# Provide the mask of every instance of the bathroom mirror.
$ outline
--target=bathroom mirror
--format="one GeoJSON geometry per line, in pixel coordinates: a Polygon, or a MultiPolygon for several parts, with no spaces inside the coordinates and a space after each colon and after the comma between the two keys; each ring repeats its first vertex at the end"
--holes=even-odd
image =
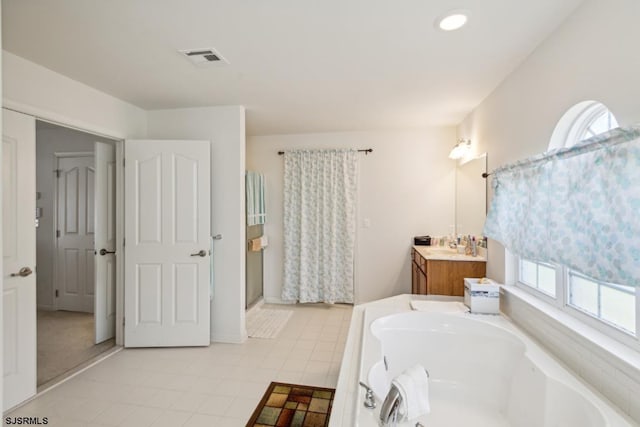
{"type": "Polygon", "coordinates": [[[481,236],[486,216],[487,205],[486,201],[487,187],[487,179],[483,178],[482,174],[487,172],[487,154],[484,153],[465,161],[458,163],[456,168],[455,185],[455,231],[456,235],[470,235],[481,236]]]}

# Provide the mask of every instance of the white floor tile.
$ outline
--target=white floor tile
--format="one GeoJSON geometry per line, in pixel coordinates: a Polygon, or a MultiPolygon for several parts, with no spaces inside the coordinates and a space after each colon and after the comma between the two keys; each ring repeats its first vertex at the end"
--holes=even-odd
{"type": "Polygon", "coordinates": [[[304,372],[306,369],[306,365],[307,367],[308,360],[302,359],[287,359],[284,364],[282,370],[290,371],[295,372],[304,372]]]}
{"type": "Polygon", "coordinates": [[[97,426],[169,426],[208,427],[215,426],[232,427],[245,425],[271,381],[329,387],[335,387],[352,309],[342,305],[306,304],[288,307],[295,312],[277,339],[250,339],[244,344],[230,344],[214,343],[205,348],[181,348],[125,349],[64,384],[44,394],[6,416],[47,416],[54,427],[97,426]]]}
{"type": "Polygon", "coordinates": [[[190,391],[183,394],[174,401],[169,407],[170,409],[178,411],[195,412],[200,406],[210,395],[208,394],[190,391]]]}
{"type": "Polygon", "coordinates": [[[267,369],[273,369],[277,370],[282,368],[285,360],[283,358],[275,357],[267,357],[262,360],[262,362],[258,365],[260,368],[267,369]]]}
{"type": "Polygon", "coordinates": [[[301,339],[297,341],[297,342],[294,346],[293,350],[296,351],[301,350],[314,349],[316,345],[316,340],[314,339],[301,339]]]}
{"type": "Polygon", "coordinates": [[[260,403],[261,397],[250,398],[240,397],[236,397],[226,411],[224,415],[228,417],[236,417],[240,414],[242,415],[246,415],[245,423],[256,408],[259,403],[260,403]]]}
{"type": "Polygon", "coordinates": [[[198,408],[196,411],[197,413],[211,415],[224,415],[227,411],[235,399],[234,397],[215,395],[211,395],[213,396],[208,396],[198,408]]]}
{"type": "Polygon", "coordinates": [[[165,410],[160,416],[151,426],[154,427],[179,427],[184,425],[193,414],[189,412],[178,411],[172,410],[165,410]]]}
{"type": "Polygon", "coordinates": [[[125,404],[121,403],[113,403],[104,411],[97,416],[93,421],[95,423],[107,426],[117,426],[121,425],[130,414],[134,412],[138,407],[134,405],[125,404]]]}
{"type": "Polygon", "coordinates": [[[314,351],[323,352],[332,352],[336,350],[337,344],[334,342],[324,342],[320,341],[316,343],[314,347],[314,351]]]}
{"type": "Polygon", "coordinates": [[[219,393],[219,390],[223,388],[223,384],[226,384],[229,380],[217,378],[213,378],[201,377],[202,378],[195,379],[189,391],[200,393],[209,394],[215,394],[219,393]]]}
{"type": "Polygon", "coordinates": [[[296,384],[301,383],[303,372],[302,372],[279,371],[277,375],[273,381],[284,383],[296,384]]]}
{"type": "Polygon", "coordinates": [[[241,418],[222,417],[221,419],[220,417],[220,426],[229,427],[245,427],[249,418],[248,416],[246,420],[241,418]]]}
{"type": "Polygon", "coordinates": [[[306,366],[305,373],[311,373],[316,374],[327,375],[331,364],[329,362],[317,361],[309,361],[306,366]]]}
{"type": "Polygon", "coordinates": [[[137,407],[134,411],[125,418],[124,422],[119,425],[125,427],[146,427],[150,426],[157,420],[158,420],[164,411],[164,410],[158,408],[142,407],[137,407]]]}
{"type": "Polygon", "coordinates": [[[186,427],[203,427],[224,426],[223,421],[225,420],[221,417],[214,416],[202,414],[195,414],[183,425],[186,427]]]}
{"type": "Polygon", "coordinates": [[[310,357],[310,361],[312,361],[331,362],[333,357],[333,351],[318,351],[314,350],[310,357]]]}
{"type": "Polygon", "coordinates": [[[50,412],[49,416],[63,418],[76,421],[88,422],[92,421],[111,404],[109,402],[102,400],[78,398],[68,398],[62,397],[49,407],[48,411],[50,412]]]}
{"type": "Polygon", "coordinates": [[[309,360],[313,351],[313,349],[298,349],[294,351],[289,355],[289,359],[302,360],[309,360]]]}
{"type": "Polygon", "coordinates": [[[152,398],[145,404],[148,406],[160,408],[165,409],[169,407],[179,398],[184,394],[184,392],[173,390],[168,390],[160,389],[153,393],[152,398]]]}

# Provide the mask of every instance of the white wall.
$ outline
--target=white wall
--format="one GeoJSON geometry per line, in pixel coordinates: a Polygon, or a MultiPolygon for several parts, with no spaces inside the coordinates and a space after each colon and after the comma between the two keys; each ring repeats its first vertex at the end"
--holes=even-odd
{"type": "MultiPolygon", "coordinates": [[[[616,116],[621,126],[640,122],[640,57],[637,53],[636,41],[640,39],[640,2],[633,0],[587,0],[564,24],[532,53],[528,59],[518,68],[484,101],[465,119],[458,129],[459,136],[472,139],[476,153],[488,152],[489,171],[503,164],[546,151],[552,133],[558,121],[571,106],[583,100],[597,100],[608,106],[616,116]]],[[[504,283],[505,260],[504,251],[499,244],[490,240],[487,276],[504,283]]]]}
{"type": "MultiPolygon", "coordinates": [[[[566,22],[553,34],[480,105],[470,114],[458,128],[459,136],[472,139],[477,152],[488,152],[489,169],[546,151],[552,133],[558,121],[571,106],[583,100],[597,100],[607,105],[616,116],[621,126],[640,123],[640,56],[637,52],[637,42],[640,38],[640,3],[636,0],[586,0],[566,22]]],[[[537,313],[525,304],[511,296],[505,303],[513,306],[508,312],[514,321],[539,338],[547,348],[599,391],[637,421],[640,421],[640,407],[637,403],[637,396],[640,391],[640,372],[628,367],[615,351],[606,350],[592,343],[583,343],[572,334],[567,334],[563,323],[537,313]]],[[[490,240],[488,268],[488,276],[501,282],[512,280],[509,273],[505,273],[505,250],[496,242],[490,240]]]]}
{"type": "Polygon", "coordinates": [[[53,153],[72,152],[94,152],[94,142],[99,141],[110,142],[107,139],[62,127],[52,128],[52,125],[37,122],[36,127],[36,191],[40,192],[41,198],[36,201],[36,206],[43,208],[43,215],[40,219],[36,234],[37,242],[37,253],[36,251],[38,273],[37,278],[37,308],[49,310],[54,309],[53,291],[55,251],[56,244],[54,234],[56,227],[54,220],[54,203],[55,187],[58,183],[55,179],[56,159],[53,153]]]}
{"type": "Polygon", "coordinates": [[[246,338],[244,319],[244,239],[244,202],[245,136],[244,109],[238,106],[185,109],[148,112],[3,50],[2,72],[4,92],[3,105],[16,110],[55,122],[120,139],[146,138],[148,130],[151,138],[212,139],[213,176],[212,191],[212,233],[222,233],[225,239],[216,243],[216,297],[212,304],[212,340],[238,342],[246,338]]]}
{"type": "Polygon", "coordinates": [[[148,137],[159,139],[198,139],[211,141],[212,198],[211,221],[211,234],[223,234],[224,239],[214,242],[214,296],[211,307],[211,341],[234,342],[241,342],[246,339],[245,316],[245,205],[244,190],[245,150],[245,119],[244,108],[240,106],[225,106],[152,111],[148,112],[148,137]]]}
{"type": "MultiPolygon", "coordinates": [[[[3,106],[39,118],[98,134],[119,139],[130,138],[145,138],[147,129],[147,115],[146,111],[32,62],[3,50],[2,55],[2,66],[3,106]]],[[[116,344],[122,344],[117,338],[116,344]]]]}
{"type": "Polygon", "coordinates": [[[267,220],[264,230],[269,239],[269,247],[264,250],[264,294],[266,302],[281,302],[280,298],[283,276],[283,157],[276,153],[282,149],[303,148],[373,148],[373,153],[368,155],[360,154],[359,190],[356,251],[356,304],[404,293],[411,293],[410,249],[414,235],[441,235],[449,233],[449,228],[454,222],[454,188],[455,162],[448,159],[448,154],[455,142],[455,128],[435,128],[422,131],[400,132],[360,132],[259,136],[249,137],[247,143],[247,168],[264,173],[266,177],[266,198],[267,220]],[[370,228],[364,228],[364,219],[370,219],[370,228]]]}
{"type": "Polygon", "coordinates": [[[144,138],[146,131],[146,112],[139,108],[13,54],[3,50],[3,106],[41,118],[119,139],[130,138],[144,138]]]}

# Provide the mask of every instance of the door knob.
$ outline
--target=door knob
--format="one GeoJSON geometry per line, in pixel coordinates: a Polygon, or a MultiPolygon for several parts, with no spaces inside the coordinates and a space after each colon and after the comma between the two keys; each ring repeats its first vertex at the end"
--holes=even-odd
{"type": "Polygon", "coordinates": [[[20,269],[18,273],[13,273],[9,275],[12,277],[26,277],[32,274],[34,272],[28,267],[24,267],[20,269]]]}
{"type": "Polygon", "coordinates": [[[193,253],[189,256],[196,256],[205,257],[206,255],[206,251],[204,250],[200,250],[200,251],[196,253],[193,253]]]}
{"type": "Polygon", "coordinates": [[[104,248],[99,251],[99,253],[102,257],[103,256],[107,254],[114,254],[117,252],[113,251],[108,251],[104,248]]]}

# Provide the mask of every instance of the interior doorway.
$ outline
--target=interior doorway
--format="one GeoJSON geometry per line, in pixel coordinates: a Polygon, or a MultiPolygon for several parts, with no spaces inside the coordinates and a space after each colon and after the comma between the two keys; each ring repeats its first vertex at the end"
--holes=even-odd
{"type": "Polygon", "coordinates": [[[107,247],[110,240],[107,236],[115,233],[115,147],[116,141],[42,121],[36,121],[36,194],[37,330],[37,387],[51,382],[114,346],[115,316],[115,247],[107,247]]]}

